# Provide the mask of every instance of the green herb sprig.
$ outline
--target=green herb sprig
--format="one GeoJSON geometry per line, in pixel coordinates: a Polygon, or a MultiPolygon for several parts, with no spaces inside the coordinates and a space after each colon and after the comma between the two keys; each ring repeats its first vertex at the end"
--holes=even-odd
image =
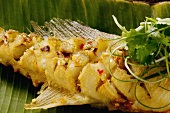
{"type": "MultiPolygon", "coordinates": [[[[135,29],[126,30],[126,28],[119,24],[115,16],[113,14],[113,18],[116,24],[122,31],[122,39],[117,39],[123,41],[124,44],[120,45],[120,47],[122,47],[126,48],[127,56],[121,56],[124,57],[124,62],[126,69],[134,78],[135,79],[129,80],[121,80],[115,77],[111,72],[111,70],[109,66],[109,71],[112,76],[116,79],[123,82],[136,82],[135,90],[134,94],[137,101],[142,105],[148,108],[155,109],[160,109],[169,105],[170,105],[170,103],[161,107],[154,107],[148,106],[142,103],[137,97],[136,87],[140,82],[147,83],[156,83],[160,84],[163,80],[168,79],[170,78],[170,18],[163,18],[165,19],[157,18],[155,19],[146,17],[146,21],[140,23],[140,26],[135,29]],[[135,74],[131,69],[129,65],[134,66],[132,65],[139,66],[145,66],[148,68],[140,75],[135,75],[135,74]],[[157,69],[157,73],[152,75],[147,76],[143,76],[149,71],[153,69],[157,69]],[[153,79],[156,81],[153,81],[149,80],[156,77],[158,77],[157,79],[153,79]],[[166,69],[162,71],[157,68],[161,68],[160,67],[166,69]],[[130,62],[130,61],[132,61],[134,62],[130,62]]],[[[110,58],[114,55],[116,55],[114,53],[119,47],[118,47],[113,50],[110,49],[111,53],[110,58]]],[[[159,85],[159,87],[165,90],[170,91],[170,90],[163,87],[159,85]]]]}
{"type": "Polygon", "coordinates": [[[113,16],[113,18],[118,27],[122,30],[122,37],[126,37],[125,41],[127,42],[128,52],[129,57],[135,61],[139,62],[141,64],[145,65],[149,65],[156,60],[156,58],[162,57],[158,55],[164,47],[165,49],[166,47],[167,51],[168,51],[170,47],[170,18],[161,19],[159,18],[155,19],[151,18],[146,18],[146,21],[141,23],[141,24],[138,28],[134,29],[130,29],[130,31],[127,31],[124,26],[123,28],[120,24],[117,24],[118,22],[115,16],[113,16]],[[161,47],[161,50],[160,49],[161,47]]]}
{"type": "MultiPolygon", "coordinates": [[[[158,67],[160,65],[164,65],[164,68],[165,66],[167,71],[166,76],[167,74],[166,78],[169,77],[170,77],[170,71],[169,67],[170,63],[170,18],[163,18],[165,19],[157,18],[155,19],[146,17],[146,21],[140,23],[140,26],[135,29],[126,30],[126,28],[120,25],[117,20],[115,16],[113,14],[113,18],[116,24],[122,31],[122,40],[124,40],[124,47],[126,47],[126,52],[127,50],[128,55],[125,59],[125,66],[127,69],[131,74],[133,76],[138,80],[145,82],[149,81],[142,78],[141,78],[133,73],[128,65],[129,64],[131,65],[132,63],[128,63],[128,59],[135,61],[137,64],[145,66],[150,66],[155,65],[155,67],[158,67]]],[[[164,80],[165,79],[161,79],[157,81],[164,80]]],[[[111,56],[115,53],[111,52],[112,53],[111,56]]]]}

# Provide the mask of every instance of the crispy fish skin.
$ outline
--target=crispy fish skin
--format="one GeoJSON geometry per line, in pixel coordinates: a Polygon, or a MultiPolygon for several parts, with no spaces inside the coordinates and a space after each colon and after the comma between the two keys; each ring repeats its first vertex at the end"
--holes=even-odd
{"type": "MultiPolygon", "coordinates": [[[[166,90],[161,88],[156,84],[145,83],[136,85],[136,82],[123,82],[117,79],[126,80],[132,80],[132,77],[123,66],[122,60],[116,56],[110,56],[110,49],[114,49],[116,45],[110,48],[113,43],[114,45],[115,40],[108,40],[101,37],[97,37],[93,40],[87,40],[83,38],[79,37],[73,37],[65,41],[57,39],[54,37],[43,38],[35,34],[30,34],[20,33],[14,30],[10,30],[6,31],[0,28],[0,62],[6,66],[10,65],[14,67],[14,71],[18,71],[25,76],[31,79],[34,85],[37,86],[42,83],[46,84],[47,88],[42,89],[39,96],[33,100],[31,104],[27,104],[25,108],[28,109],[37,109],[42,108],[47,109],[47,108],[65,105],[75,105],[90,104],[97,107],[108,107],[109,110],[114,110],[118,109],[123,111],[136,112],[164,112],[169,110],[170,106],[168,106],[169,100],[169,94],[166,90]],[[139,100],[143,103],[149,106],[154,106],[151,108],[147,108],[139,103],[136,99],[134,95],[135,86],[137,88],[136,93],[139,100]],[[168,105],[157,110],[153,107],[158,107],[168,105]],[[109,66],[112,73],[114,77],[109,73],[109,66]]],[[[169,87],[169,80],[165,79],[161,84],[162,86],[169,87]]],[[[142,68],[137,68],[133,67],[132,70],[145,70],[142,68]]],[[[124,54],[121,49],[115,52],[120,54],[124,54]]]]}

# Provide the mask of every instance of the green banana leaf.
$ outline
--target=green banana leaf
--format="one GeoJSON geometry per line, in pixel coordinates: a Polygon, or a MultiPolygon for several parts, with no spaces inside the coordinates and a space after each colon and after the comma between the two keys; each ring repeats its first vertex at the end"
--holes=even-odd
{"type": "MultiPolygon", "coordinates": [[[[130,2],[123,0],[40,0],[42,1],[34,0],[0,0],[0,27],[6,29],[13,29],[17,30],[21,32],[25,32],[29,33],[29,30],[32,30],[30,23],[31,20],[38,22],[39,25],[43,25],[45,21],[48,21],[54,17],[65,19],[65,18],[74,20],[78,20],[91,27],[105,32],[117,34],[121,34],[121,32],[116,26],[112,19],[112,15],[115,15],[120,23],[128,29],[137,27],[141,21],[142,21],[147,17],[152,17],[154,18],[159,17],[161,18],[170,17],[170,2],[162,2],[151,6],[147,3],[141,2],[130,2]]],[[[84,113],[89,112],[110,113],[105,109],[101,109],[93,108],[88,105],[80,106],[66,106],[48,109],[49,110],[24,110],[24,103],[30,103],[32,98],[36,97],[39,88],[34,88],[30,80],[26,78],[18,73],[14,73],[12,67],[7,67],[0,64],[0,113],[80,113],[78,112],[84,113]]]]}

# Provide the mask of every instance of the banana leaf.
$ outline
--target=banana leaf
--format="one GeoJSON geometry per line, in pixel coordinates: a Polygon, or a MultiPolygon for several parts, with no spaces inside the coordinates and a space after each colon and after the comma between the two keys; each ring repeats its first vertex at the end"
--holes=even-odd
{"type": "MultiPolygon", "coordinates": [[[[78,21],[82,21],[85,24],[93,28],[106,32],[116,34],[121,34],[121,32],[116,26],[112,19],[112,15],[115,15],[119,21],[120,24],[124,26],[128,29],[137,27],[141,21],[142,21],[147,17],[152,17],[154,18],[159,17],[161,18],[170,17],[170,2],[163,2],[155,4],[151,6],[150,4],[142,2],[131,2],[123,0],[40,0],[42,1],[34,0],[0,0],[0,27],[6,29],[14,29],[23,32],[29,33],[29,30],[33,31],[30,23],[31,19],[36,22],[40,25],[44,25],[44,22],[48,21],[54,17],[65,19],[69,19],[78,21]]],[[[77,113],[79,112],[83,113],[90,112],[109,113],[108,109],[101,109],[93,108],[88,105],[80,106],[66,106],[48,109],[49,110],[24,110],[24,103],[30,103],[33,98],[37,96],[37,92],[40,88],[34,88],[30,80],[24,77],[18,73],[14,73],[12,67],[7,67],[0,64],[0,113],[77,113]]]]}

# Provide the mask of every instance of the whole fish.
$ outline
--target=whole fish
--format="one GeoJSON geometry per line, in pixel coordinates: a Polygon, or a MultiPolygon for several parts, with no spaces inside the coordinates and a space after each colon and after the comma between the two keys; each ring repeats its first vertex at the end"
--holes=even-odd
{"type": "MultiPolygon", "coordinates": [[[[169,87],[169,79],[165,79],[160,82],[152,83],[146,83],[135,79],[127,69],[124,62],[125,61],[124,57],[128,54],[124,47],[125,43],[120,36],[106,33],[100,31],[86,26],[79,22],[68,20],[64,20],[57,18],[53,18],[50,22],[46,22],[44,26],[38,26],[36,22],[30,21],[34,29],[34,33],[27,34],[12,30],[5,31],[4,29],[0,28],[0,62],[6,66],[11,65],[14,69],[15,72],[19,72],[32,80],[33,85],[36,86],[43,84],[37,98],[33,99],[31,103],[25,105],[25,109],[48,109],[48,108],[66,105],[78,105],[89,104],[95,107],[101,108],[106,107],[110,110],[121,110],[125,112],[164,112],[170,109],[169,102],[170,104],[170,92],[159,86],[169,87]]],[[[143,66],[131,65],[130,67],[136,75],[139,75],[149,67],[143,66]]],[[[155,70],[148,71],[147,76],[152,75],[159,72],[156,70],[165,70],[165,68],[159,67],[155,70]]]]}

